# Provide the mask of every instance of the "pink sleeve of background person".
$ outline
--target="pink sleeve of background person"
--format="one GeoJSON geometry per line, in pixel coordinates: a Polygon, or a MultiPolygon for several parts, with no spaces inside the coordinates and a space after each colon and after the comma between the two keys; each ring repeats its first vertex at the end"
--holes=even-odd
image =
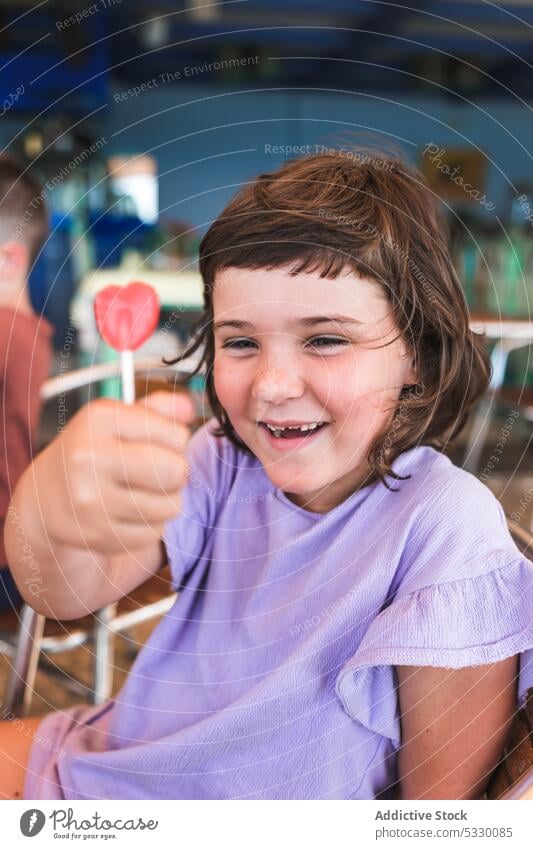
{"type": "Polygon", "coordinates": [[[1,406],[0,427],[2,452],[0,458],[0,567],[6,563],[3,539],[3,528],[9,503],[17,481],[37,451],[37,429],[42,406],[40,395],[41,386],[50,372],[52,327],[47,320],[32,313],[17,313],[8,308],[0,308],[0,386],[1,406]]]}

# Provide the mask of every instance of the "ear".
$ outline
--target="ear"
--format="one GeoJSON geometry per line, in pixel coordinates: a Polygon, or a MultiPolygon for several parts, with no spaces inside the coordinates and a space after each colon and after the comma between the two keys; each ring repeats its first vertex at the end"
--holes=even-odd
{"type": "Polygon", "coordinates": [[[416,355],[412,347],[404,347],[403,351],[404,367],[404,386],[416,385],[419,381],[416,355]]]}
{"type": "Polygon", "coordinates": [[[27,247],[22,243],[14,241],[10,241],[0,245],[0,273],[4,279],[13,280],[27,277],[29,269],[29,252],[27,247]]]}
{"type": "Polygon", "coordinates": [[[407,377],[407,382],[410,384],[415,384],[419,383],[418,370],[416,366],[416,362],[413,356],[410,361],[407,377]]]}

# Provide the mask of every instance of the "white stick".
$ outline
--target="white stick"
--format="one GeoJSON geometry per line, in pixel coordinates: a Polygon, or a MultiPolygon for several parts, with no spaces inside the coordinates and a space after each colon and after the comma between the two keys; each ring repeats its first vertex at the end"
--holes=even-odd
{"type": "Polygon", "coordinates": [[[121,351],[121,370],[122,398],[125,404],[133,404],[135,401],[135,382],[134,359],[133,351],[121,351]]]}

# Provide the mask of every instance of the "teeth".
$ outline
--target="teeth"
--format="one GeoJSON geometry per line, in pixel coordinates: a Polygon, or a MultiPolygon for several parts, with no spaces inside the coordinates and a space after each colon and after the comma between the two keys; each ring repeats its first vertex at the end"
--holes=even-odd
{"type": "MultiPolygon", "coordinates": [[[[290,426],[284,429],[296,430],[300,430],[302,432],[313,431],[319,426],[320,422],[313,422],[315,423],[305,424],[301,426],[290,426]]],[[[276,436],[281,436],[283,429],[277,428],[267,423],[268,429],[276,436]]]]}

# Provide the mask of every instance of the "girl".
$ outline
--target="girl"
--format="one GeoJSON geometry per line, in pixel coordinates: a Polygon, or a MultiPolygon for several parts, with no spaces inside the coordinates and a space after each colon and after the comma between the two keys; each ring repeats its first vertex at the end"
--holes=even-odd
{"type": "MultiPolygon", "coordinates": [[[[511,541],[500,504],[482,483],[456,466],[439,450],[461,429],[472,406],[487,388],[489,370],[480,340],[469,331],[467,311],[434,200],[418,172],[395,158],[350,157],[332,151],[294,161],[244,187],[210,228],[200,248],[206,312],[186,356],[201,348],[213,418],[195,433],[184,452],[191,409],[182,397],[162,394],[132,408],[101,399],[82,410],[25,474],[12,500],[47,587],[35,609],[67,620],[119,599],[169,560],[179,598],[142,650],[121,693],[102,708],[79,707],[44,718],[32,747],[17,747],[14,729],[3,729],[5,755],[19,764],[19,786],[5,785],[4,795],[23,791],[26,798],[325,799],[414,798],[472,798],[480,796],[501,755],[509,724],[532,683],[532,565],[511,541]]],[[[8,528],[7,553],[22,593],[25,587],[21,537],[8,528]]]]}

